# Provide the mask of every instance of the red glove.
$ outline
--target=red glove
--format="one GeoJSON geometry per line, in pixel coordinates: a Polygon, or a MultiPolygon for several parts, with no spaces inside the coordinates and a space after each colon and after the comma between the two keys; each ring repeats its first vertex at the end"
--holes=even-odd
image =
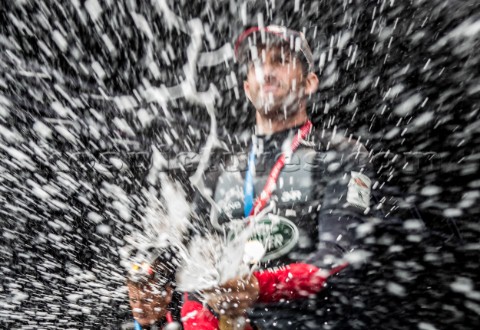
{"type": "Polygon", "coordinates": [[[335,274],[345,268],[348,264],[341,265],[331,270],[326,271],[309,264],[299,263],[288,265],[277,270],[266,270],[253,273],[258,280],[259,286],[259,297],[258,301],[263,302],[278,302],[283,299],[294,299],[303,298],[318,292],[323,288],[326,281],[330,276],[335,274]]]}
{"type": "Polygon", "coordinates": [[[218,327],[218,319],[206,308],[199,302],[191,300],[184,301],[181,311],[181,316],[184,330],[191,330],[195,329],[202,330],[216,330],[218,327]]]}
{"type": "MultiPolygon", "coordinates": [[[[218,329],[219,321],[211,312],[198,301],[188,300],[186,298],[181,310],[181,317],[183,325],[183,330],[214,330],[218,329]]],[[[244,330],[253,330],[251,326],[247,324],[244,330]]]]}

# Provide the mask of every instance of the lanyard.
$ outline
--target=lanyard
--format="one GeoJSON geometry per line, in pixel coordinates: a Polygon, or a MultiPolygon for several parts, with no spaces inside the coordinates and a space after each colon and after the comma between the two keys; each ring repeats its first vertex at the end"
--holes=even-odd
{"type": "Polygon", "coordinates": [[[135,320],[134,321],[134,330],[142,330],[142,328],[140,324],[135,320]]]}
{"type": "Polygon", "coordinates": [[[244,213],[245,217],[248,217],[253,209],[254,196],[253,173],[255,169],[255,144],[257,143],[252,143],[252,148],[248,160],[248,167],[245,178],[244,191],[244,213]]]}
{"type": "Polygon", "coordinates": [[[293,139],[289,150],[283,153],[273,166],[270,172],[266,183],[261,193],[254,202],[254,191],[253,178],[255,167],[255,145],[252,145],[252,149],[249,156],[248,163],[248,167],[245,179],[244,192],[244,213],[245,217],[258,214],[266,205],[272,194],[281,171],[285,165],[287,153],[291,155],[295,152],[299,145],[301,140],[305,139],[311,129],[312,125],[311,121],[308,120],[299,130],[293,139]]]}

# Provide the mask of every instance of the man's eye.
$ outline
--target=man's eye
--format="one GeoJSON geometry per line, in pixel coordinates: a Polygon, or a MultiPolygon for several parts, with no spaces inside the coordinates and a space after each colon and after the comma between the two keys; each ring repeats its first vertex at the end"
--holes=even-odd
{"type": "Polygon", "coordinates": [[[290,63],[291,62],[291,58],[289,56],[285,56],[283,60],[284,60],[285,63],[290,63]]]}
{"type": "Polygon", "coordinates": [[[285,63],[284,62],[284,58],[280,55],[274,55],[276,56],[272,57],[273,62],[279,64],[285,63]]]}

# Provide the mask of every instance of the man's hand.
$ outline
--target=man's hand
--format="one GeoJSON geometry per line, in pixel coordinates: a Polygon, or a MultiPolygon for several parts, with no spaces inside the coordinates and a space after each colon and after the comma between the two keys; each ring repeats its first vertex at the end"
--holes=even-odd
{"type": "Polygon", "coordinates": [[[247,278],[236,278],[228,281],[222,285],[211,290],[208,290],[204,292],[206,296],[208,305],[221,316],[225,315],[225,316],[233,318],[244,315],[248,309],[252,307],[257,300],[259,295],[259,286],[257,278],[253,275],[247,278]]]}

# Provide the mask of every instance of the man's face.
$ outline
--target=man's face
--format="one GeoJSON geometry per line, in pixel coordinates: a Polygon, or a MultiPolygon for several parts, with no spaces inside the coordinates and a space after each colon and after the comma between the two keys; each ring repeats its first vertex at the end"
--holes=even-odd
{"type": "Polygon", "coordinates": [[[172,295],[172,291],[171,287],[163,288],[158,288],[154,285],[149,283],[142,286],[129,283],[128,286],[128,291],[130,304],[134,318],[143,327],[153,324],[163,319],[167,313],[167,306],[171,301],[172,295]]]}
{"type": "Polygon", "coordinates": [[[297,103],[306,95],[306,81],[300,60],[290,52],[288,46],[274,46],[266,48],[258,48],[258,57],[248,62],[247,73],[247,77],[244,83],[244,88],[247,96],[253,104],[257,111],[266,117],[272,117],[287,112],[291,109],[295,109],[297,103]]]}

